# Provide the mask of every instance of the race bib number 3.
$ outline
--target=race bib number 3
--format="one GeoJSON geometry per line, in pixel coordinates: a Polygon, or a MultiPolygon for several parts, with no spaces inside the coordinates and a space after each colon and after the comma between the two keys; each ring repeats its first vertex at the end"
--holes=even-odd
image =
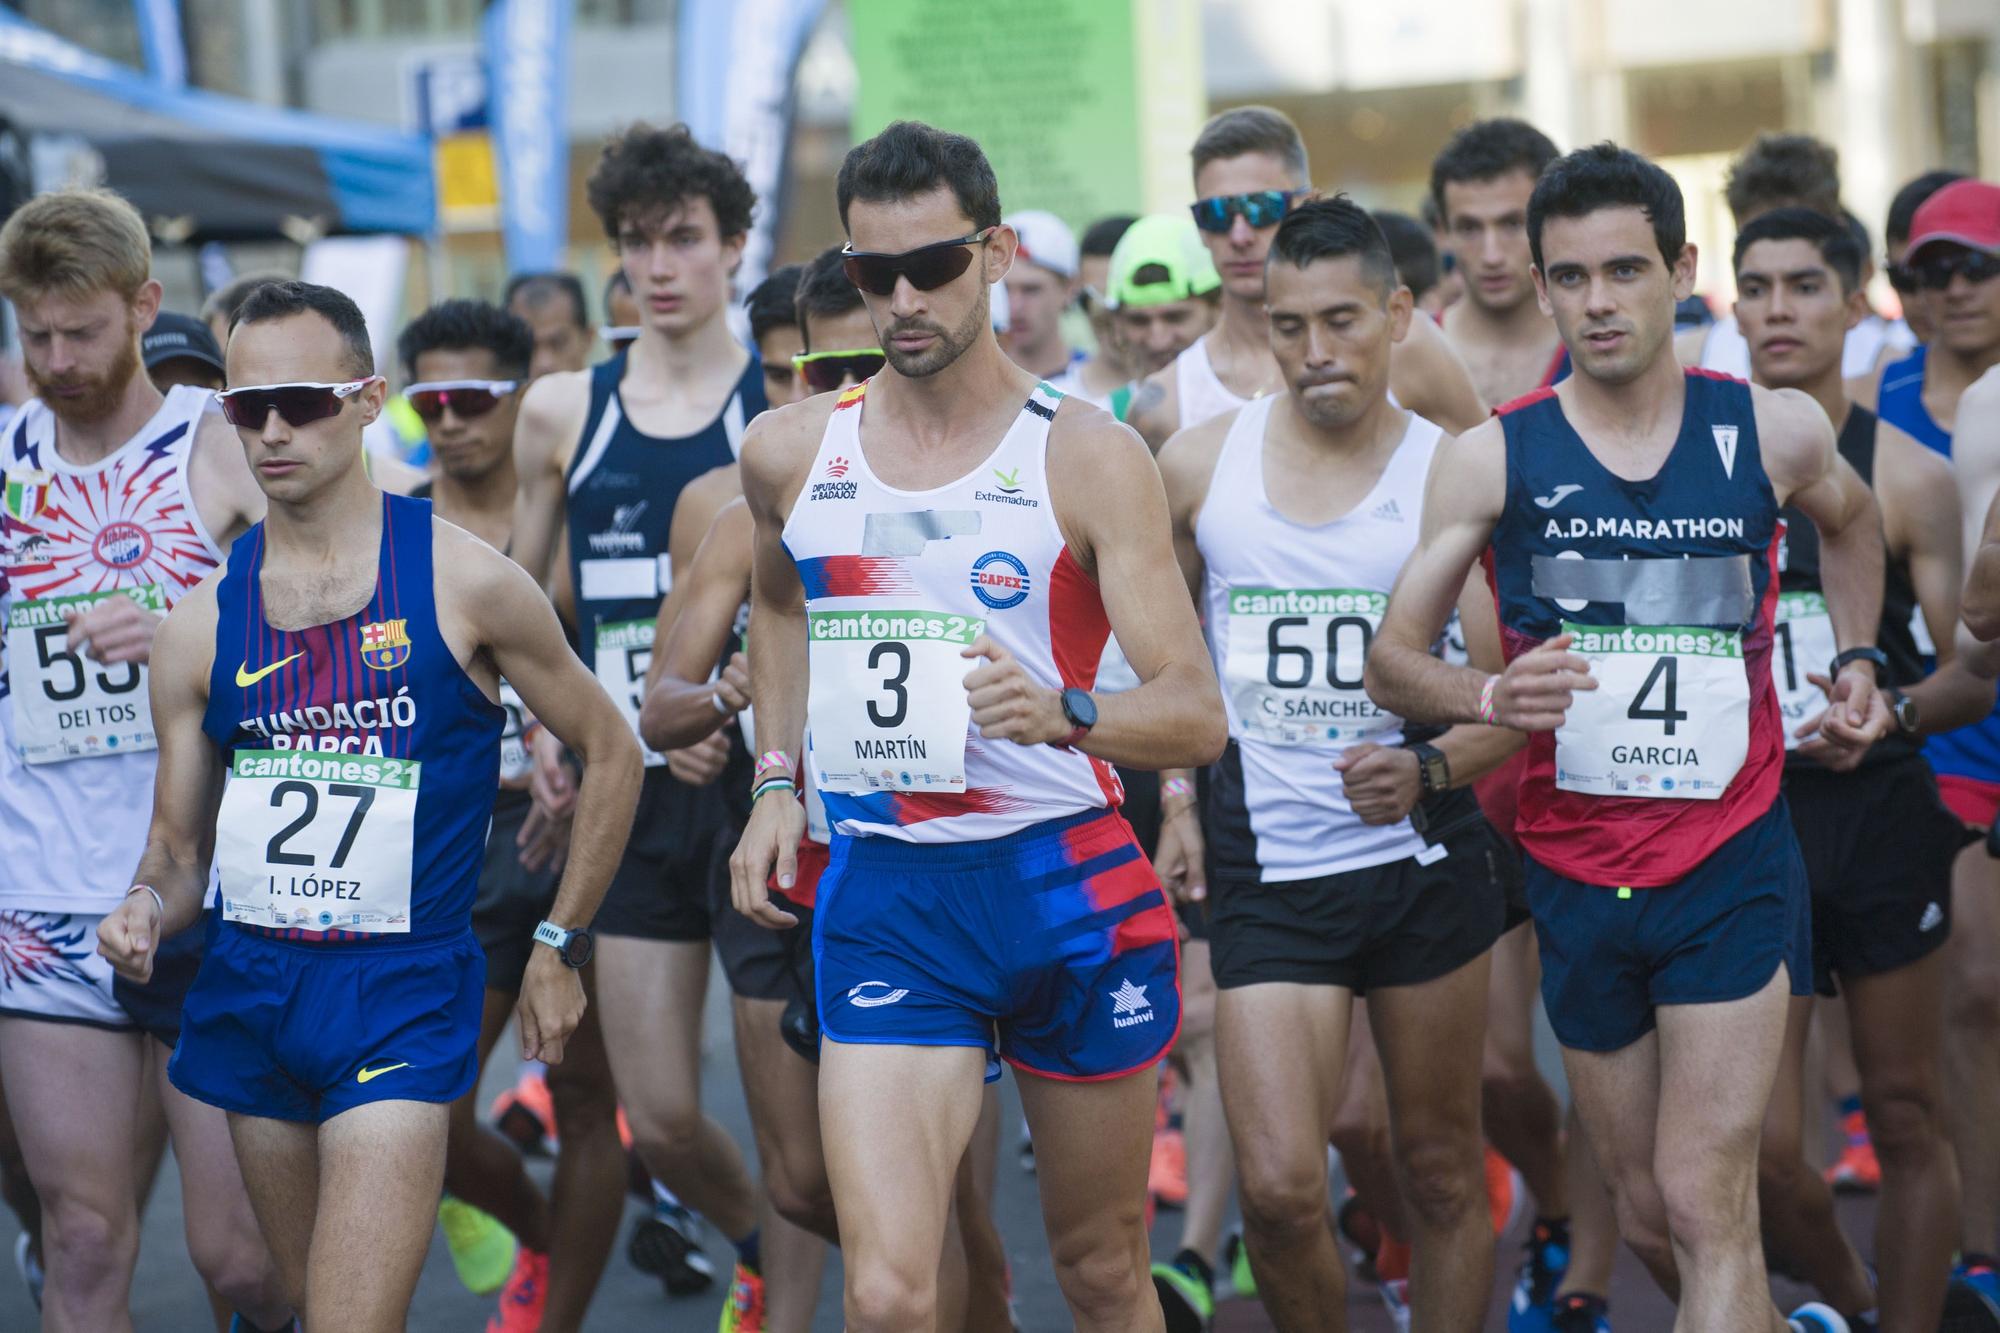
{"type": "Polygon", "coordinates": [[[1229,591],[1229,622],[1223,680],[1246,736],[1271,744],[1292,745],[1355,741],[1397,725],[1397,720],[1376,706],[1362,687],[1366,656],[1387,605],[1387,594],[1359,589],[1281,589],[1242,587],[1229,591]]]}
{"type": "MultiPolygon", "coordinates": [[[[597,677],[621,712],[636,737],[639,733],[639,721],[657,622],[653,618],[600,624],[596,633],[594,662],[597,677]]],[[[665,756],[642,743],[641,747],[645,766],[650,768],[665,765],[665,756]]]]}
{"type": "Polygon", "coordinates": [[[809,721],[816,772],[824,790],[848,793],[876,791],[963,791],[966,785],[965,754],[971,707],[962,680],[975,666],[960,654],[983,633],[984,621],[959,615],[924,611],[837,611],[809,613],[809,721]]]}
{"type": "Polygon", "coordinates": [[[224,919],[262,927],[388,933],[408,933],[413,872],[413,835],[421,765],[412,761],[321,752],[244,750],[236,752],[217,819],[216,853],[224,919]]]}
{"type": "Polygon", "coordinates": [[[1799,725],[1824,710],[1829,700],[1822,689],[1808,681],[1808,672],[1823,672],[1839,650],[1823,594],[1815,592],[1785,592],[1779,596],[1774,632],[1772,668],[1783,720],[1786,749],[1796,749],[1801,742],[1793,733],[1799,725]]]}
{"type": "Polygon", "coordinates": [[[1560,631],[1575,636],[1571,652],[1587,658],[1598,689],[1577,692],[1556,737],[1557,788],[1594,795],[1675,799],[1718,799],[1748,757],[1749,693],[1740,633],[1695,627],[1594,627],[1564,622],[1560,631]]]}
{"type": "Polygon", "coordinates": [[[25,763],[42,764],[156,749],[145,667],[135,663],[102,664],[68,650],[68,614],[87,610],[110,597],[130,597],[144,609],[160,616],[167,612],[164,589],[156,584],[117,591],[13,603],[8,612],[6,656],[14,703],[15,738],[25,763]]]}

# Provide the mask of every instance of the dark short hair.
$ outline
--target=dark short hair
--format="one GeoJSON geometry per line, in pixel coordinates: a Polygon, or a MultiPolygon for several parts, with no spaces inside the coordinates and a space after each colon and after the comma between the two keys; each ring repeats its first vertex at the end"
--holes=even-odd
{"type": "Polygon", "coordinates": [[[843,229],[847,229],[850,206],[853,202],[890,202],[909,198],[947,187],[975,231],[1001,224],[1002,214],[997,179],[984,151],[973,139],[916,121],[899,120],[848,152],[837,175],[837,205],[843,229]]]}
{"type": "Polygon", "coordinates": [[[1282,112],[1268,106],[1252,105],[1227,109],[1208,119],[1191,147],[1192,170],[1196,176],[1209,163],[1262,152],[1279,160],[1303,185],[1311,179],[1306,145],[1295,123],[1282,112]]]}
{"type": "Polygon", "coordinates": [[[1548,218],[1580,218],[1604,209],[1635,206],[1646,214],[1662,256],[1670,266],[1677,261],[1686,244],[1684,200],[1678,184],[1661,167],[1633,151],[1605,142],[1572,151],[1554,161],[1540,176],[1529,201],[1527,225],[1534,265],[1543,267],[1542,230],[1548,218]]]}
{"type": "Polygon", "coordinates": [[[622,224],[654,211],[672,211],[699,197],[709,200],[723,238],[747,234],[758,199],[738,165],[724,154],[699,145],[683,123],[662,129],[641,122],[608,140],[586,186],[588,202],[615,243],[622,224]]]}
{"type": "Polygon", "coordinates": [[[1267,265],[1285,263],[1302,269],[1319,260],[1358,256],[1364,275],[1377,285],[1385,298],[1398,282],[1396,263],[1389,243],[1376,219],[1344,194],[1298,204],[1287,212],[1272,239],[1267,265]]]}
{"type": "Polygon", "coordinates": [[[331,287],[294,280],[279,282],[267,282],[253,289],[238,307],[230,327],[231,332],[242,325],[272,321],[310,312],[324,318],[340,335],[348,353],[350,372],[358,378],[375,374],[375,362],[363,313],[349,296],[331,287]]]}
{"type": "Polygon", "coordinates": [[[760,342],[767,332],[780,327],[797,327],[799,323],[796,307],[796,295],[803,269],[801,264],[788,264],[775,269],[751,291],[744,304],[753,342],[760,342]]]}
{"type": "Polygon", "coordinates": [[[1791,205],[1808,207],[1835,217],[1841,212],[1837,149],[1817,138],[1801,134],[1760,134],[1731,164],[1725,188],[1726,201],[1739,226],[1770,208],[1791,205]]]}
{"type": "Polygon", "coordinates": [[[1080,257],[1108,258],[1124,234],[1138,219],[1133,215],[1115,215],[1100,219],[1090,224],[1081,235],[1079,242],[1080,257]]]}
{"type": "Polygon", "coordinates": [[[485,350],[491,353],[499,376],[525,380],[528,374],[534,347],[534,335],[525,321],[504,306],[468,299],[447,299],[430,307],[404,327],[398,339],[398,353],[406,374],[415,378],[415,362],[420,355],[437,350],[485,350]]]}
{"type": "Polygon", "coordinates": [[[1433,160],[1430,177],[1430,197],[1440,218],[1448,221],[1443,190],[1447,184],[1490,181],[1514,171],[1526,172],[1531,182],[1538,179],[1544,169],[1561,154],[1552,140],[1531,124],[1518,118],[1501,117],[1476,122],[1456,132],[1433,160]]]}
{"type": "Polygon", "coordinates": [[[1860,285],[1862,268],[1867,252],[1845,222],[1808,208],[1792,206],[1761,212],[1738,231],[1734,244],[1733,269],[1740,274],[1748,247],[1762,241],[1803,240],[1812,243],[1840,281],[1844,293],[1850,292],[1860,285]]]}
{"type": "Polygon", "coordinates": [[[841,248],[835,245],[822,252],[804,265],[796,296],[797,319],[807,350],[811,350],[807,317],[834,318],[864,306],[861,293],[845,275],[841,261],[841,248]]]}
{"type": "Polygon", "coordinates": [[[1431,229],[1407,214],[1389,210],[1375,210],[1372,216],[1388,244],[1397,276],[1419,298],[1436,285],[1440,277],[1439,255],[1431,229]]]}
{"type": "Polygon", "coordinates": [[[573,272],[519,273],[508,280],[501,303],[511,309],[518,297],[530,308],[542,306],[551,299],[566,299],[571,305],[577,327],[588,331],[590,327],[585,291],[580,279],[573,272]]]}
{"type": "Polygon", "coordinates": [[[205,320],[221,316],[224,320],[226,329],[235,323],[237,313],[248,296],[259,287],[271,282],[284,282],[290,280],[290,274],[272,271],[247,274],[234,278],[209,294],[203,302],[200,315],[205,320]]]}
{"type": "Polygon", "coordinates": [[[1948,169],[1937,169],[1922,174],[1904,184],[1895,194],[1888,211],[1885,227],[1885,240],[1890,243],[1908,242],[1915,213],[1931,196],[1948,185],[1966,178],[1966,173],[1948,169]]]}

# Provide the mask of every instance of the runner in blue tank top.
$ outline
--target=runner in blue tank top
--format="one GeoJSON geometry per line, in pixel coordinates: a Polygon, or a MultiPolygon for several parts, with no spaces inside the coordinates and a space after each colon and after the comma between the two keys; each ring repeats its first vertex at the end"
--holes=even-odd
{"type": "Polygon", "coordinates": [[[533,713],[589,760],[566,876],[522,981],[518,1012],[524,1056],[557,1063],[585,1005],[575,972],[590,956],[589,922],[612,872],[637,795],[639,755],[617,712],[563,642],[559,625],[529,577],[490,547],[432,516],[429,502],[382,495],[361,467],[361,429],[379,413],[384,395],[358,308],[331,288],[284,282],[259,289],[239,312],[228,359],[232,391],[221,400],[269,502],[269,514],[161,626],[153,657],[160,766],[151,831],[130,893],[99,929],[100,949],[121,973],[144,980],[161,941],[198,921],[212,848],[221,894],[169,1077],[187,1094],[225,1110],[256,1213],[291,1299],[309,1326],[400,1327],[427,1248],[443,1172],[448,1105],[474,1081],[484,962],[469,921],[497,781],[502,711],[494,699],[503,673],[533,713]]]}
{"type": "Polygon", "coordinates": [[[1882,598],[1880,522],[1866,488],[1839,457],[1825,413],[1807,396],[1681,369],[1672,353],[1672,311],[1696,276],[1679,186],[1655,164],[1607,143],[1568,154],[1539,177],[1526,217],[1540,300],[1560,327],[1576,372],[1440,449],[1426,501],[1421,545],[1404,569],[1370,656],[1366,685],[1382,708],[1432,724],[1491,720],[1531,733],[1517,822],[1544,969],[1543,994],[1587,1134],[1613,1184],[1623,1237],[1679,1302],[1682,1329],[1778,1331],[1756,1234],[1755,1153],[1784,1031],[1787,994],[1810,990],[1805,872],[1777,791],[1784,751],[1769,666],[1779,504],[1789,502],[1817,523],[1835,648],[1833,698],[1819,730],[1837,754],[1866,747],[1890,725],[1868,659],[1882,598]],[[1508,670],[1491,677],[1429,655],[1473,565],[1483,559],[1499,607],[1508,670]]]}

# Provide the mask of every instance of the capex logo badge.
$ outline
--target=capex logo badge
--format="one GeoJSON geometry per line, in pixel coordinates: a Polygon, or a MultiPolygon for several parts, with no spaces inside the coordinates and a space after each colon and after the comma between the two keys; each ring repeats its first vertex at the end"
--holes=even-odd
{"type": "Polygon", "coordinates": [[[988,551],[976,560],[971,568],[970,583],[975,594],[984,605],[995,610],[1009,609],[1024,603],[1031,590],[1031,582],[1026,565],[1017,557],[1006,551],[988,551]]]}

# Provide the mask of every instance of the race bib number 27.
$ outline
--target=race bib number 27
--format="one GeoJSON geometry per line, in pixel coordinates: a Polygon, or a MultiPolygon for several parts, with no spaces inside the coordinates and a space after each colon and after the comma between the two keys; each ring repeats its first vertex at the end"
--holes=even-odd
{"type": "Polygon", "coordinates": [[[975,665],[960,654],[984,632],[983,620],[937,611],[835,611],[809,613],[809,723],[815,769],[824,790],[851,793],[878,791],[964,791],[965,754],[971,706],[962,681],[975,665]]]}
{"type": "Polygon", "coordinates": [[[1697,627],[1588,626],[1564,622],[1560,632],[1575,636],[1570,651],[1587,659],[1598,689],[1577,692],[1556,737],[1557,788],[1594,795],[1675,799],[1719,799],[1748,756],[1749,691],[1740,633],[1697,627]]]}

